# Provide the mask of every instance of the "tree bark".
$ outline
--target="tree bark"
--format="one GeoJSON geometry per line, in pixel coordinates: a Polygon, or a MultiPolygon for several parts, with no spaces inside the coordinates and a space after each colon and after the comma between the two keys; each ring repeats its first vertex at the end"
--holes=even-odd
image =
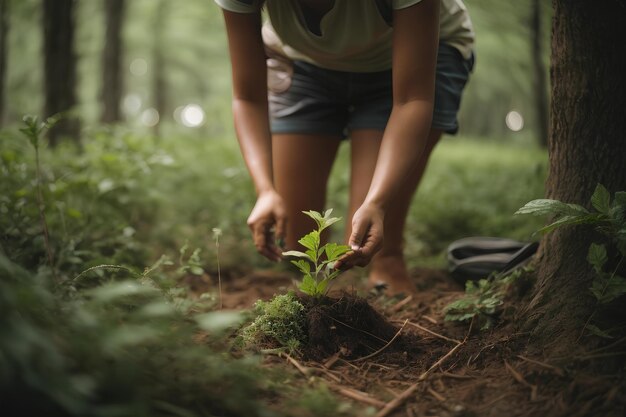
{"type": "Polygon", "coordinates": [[[5,112],[5,95],[6,75],[7,61],[8,55],[7,40],[9,28],[9,0],[0,0],[0,127],[4,126],[5,112]]]}
{"type": "Polygon", "coordinates": [[[122,61],[123,53],[122,30],[125,11],[125,0],[103,0],[106,18],[105,19],[106,25],[105,42],[102,59],[102,84],[101,89],[102,109],[101,122],[106,123],[113,123],[121,121],[120,105],[123,92],[123,74],[122,61]]]}
{"type": "Polygon", "coordinates": [[[45,104],[44,111],[46,118],[60,113],[64,115],[61,119],[47,134],[51,144],[54,145],[65,136],[78,141],[80,129],[78,119],[67,112],[73,109],[77,103],[75,90],[76,84],[76,56],[74,50],[74,12],[75,0],[42,0],[43,9],[44,47],[44,74],[45,104]]]}
{"type": "Polygon", "coordinates": [[[541,12],[541,0],[533,0],[532,5],[531,20],[530,24],[531,28],[532,44],[531,52],[533,69],[533,75],[535,103],[535,108],[537,121],[538,139],[539,144],[542,148],[546,148],[549,128],[549,113],[547,92],[546,71],[544,66],[542,40],[543,42],[543,36],[541,12]]]}
{"type": "Polygon", "coordinates": [[[159,0],[157,7],[154,23],[153,50],[152,56],[153,64],[153,94],[154,106],[159,116],[159,121],[154,127],[155,136],[160,136],[160,125],[168,109],[168,98],[167,85],[165,75],[165,68],[166,62],[163,50],[165,39],[165,32],[166,20],[168,12],[168,3],[163,0],[159,0]]]}
{"type": "MultiPolygon", "coordinates": [[[[626,105],[626,84],[623,79],[626,72],[626,55],[621,53],[626,33],[623,17],[626,13],[626,5],[624,0],[607,0],[600,5],[586,0],[553,0],[554,16],[552,32],[551,65],[552,94],[549,151],[550,172],[546,184],[546,197],[589,207],[590,198],[598,182],[602,184],[611,192],[626,190],[626,119],[624,112],[626,105]]],[[[595,275],[586,259],[589,246],[595,237],[590,228],[571,226],[548,234],[542,241],[538,258],[537,281],[532,300],[525,310],[527,328],[532,329],[535,345],[549,351],[566,351],[574,348],[585,321],[593,310],[595,303],[588,289],[595,275]]]]}

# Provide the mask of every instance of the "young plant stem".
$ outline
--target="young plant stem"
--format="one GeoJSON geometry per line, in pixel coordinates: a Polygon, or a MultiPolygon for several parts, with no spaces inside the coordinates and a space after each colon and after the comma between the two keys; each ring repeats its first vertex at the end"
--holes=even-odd
{"type": "Polygon", "coordinates": [[[219,306],[219,310],[223,309],[222,293],[221,272],[220,264],[219,247],[219,237],[221,233],[221,230],[214,228],[213,231],[215,237],[216,243],[217,270],[218,274],[218,288],[219,306]]]}
{"type": "Polygon", "coordinates": [[[39,210],[40,221],[44,237],[44,242],[46,250],[48,263],[51,269],[54,280],[58,283],[59,279],[54,265],[54,261],[49,238],[49,232],[45,212],[45,205],[41,185],[41,174],[40,163],[39,148],[38,144],[35,148],[36,181],[38,212],[39,210]]]}

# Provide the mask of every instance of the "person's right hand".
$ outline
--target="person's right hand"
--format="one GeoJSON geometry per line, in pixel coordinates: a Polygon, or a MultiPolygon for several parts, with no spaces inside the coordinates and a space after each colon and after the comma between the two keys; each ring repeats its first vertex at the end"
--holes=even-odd
{"type": "Polygon", "coordinates": [[[271,260],[276,262],[282,260],[281,249],[276,246],[276,241],[283,242],[285,238],[287,217],[285,206],[283,200],[275,190],[260,192],[256,203],[247,221],[247,223],[252,233],[254,243],[259,253],[271,260]]]}

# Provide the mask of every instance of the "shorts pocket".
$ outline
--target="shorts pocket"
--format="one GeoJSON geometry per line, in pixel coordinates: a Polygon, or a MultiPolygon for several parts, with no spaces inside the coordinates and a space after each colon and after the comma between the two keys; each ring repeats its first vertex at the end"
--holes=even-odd
{"type": "Polygon", "coordinates": [[[291,85],[293,74],[293,63],[288,58],[272,55],[267,58],[267,83],[268,91],[272,93],[281,93],[287,91],[291,85]]]}

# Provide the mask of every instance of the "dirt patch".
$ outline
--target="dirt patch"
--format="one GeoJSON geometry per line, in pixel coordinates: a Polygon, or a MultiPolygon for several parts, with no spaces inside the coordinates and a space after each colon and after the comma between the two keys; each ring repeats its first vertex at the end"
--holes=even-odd
{"type": "MultiPolygon", "coordinates": [[[[559,358],[547,358],[538,353],[525,351],[530,335],[517,332],[514,322],[500,323],[492,330],[483,332],[444,320],[442,308],[462,294],[463,288],[448,277],[444,270],[415,269],[412,275],[420,291],[414,296],[387,298],[384,293],[367,292],[363,281],[349,276],[341,279],[333,295],[336,300],[311,308],[310,318],[319,323],[308,335],[317,348],[302,358],[268,356],[266,365],[293,367],[303,374],[300,384],[308,384],[312,375],[323,379],[330,388],[340,396],[362,408],[362,416],[368,407],[374,407],[374,416],[515,417],[547,416],[562,417],[616,417],[626,415],[626,391],[624,362],[599,374],[593,361],[602,356],[618,354],[626,348],[626,341],[613,341],[614,348],[559,358]],[[359,302],[351,296],[358,293],[362,297],[359,302]],[[364,330],[377,336],[364,337],[364,330]],[[351,297],[342,297],[344,289],[351,297]],[[401,328],[400,337],[393,339],[401,328]],[[332,314],[336,320],[327,317],[332,314]]],[[[249,308],[258,299],[269,300],[273,295],[293,288],[291,275],[287,273],[264,272],[237,276],[223,282],[224,305],[228,308],[249,308]]]]}
{"type": "Polygon", "coordinates": [[[406,361],[406,356],[408,349],[413,347],[412,338],[407,334],[403,335],[398,334],[399,328],[391,323],[364,299],[353,294],[345,293],[338,298],[325,297],[317,299],[301,295],[300,299],[307,311],[307,345],[305,349],[305,357],[318,360],[323,360],[333,355],[338,354],[347,359],[355,359],[372,355],[385,350],[385,358],[394,353],[403,352],[401,360],[406,361]]]}

